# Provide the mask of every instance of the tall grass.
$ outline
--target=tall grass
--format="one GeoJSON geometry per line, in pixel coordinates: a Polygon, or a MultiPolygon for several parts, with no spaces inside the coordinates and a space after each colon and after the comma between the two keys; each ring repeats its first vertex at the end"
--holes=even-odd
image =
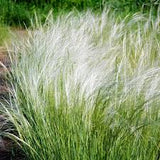
{"type": "Polygon", "coordinates": [[[31,160],[90,160],[100,160],[104,159],[115,160],[119,159],[123,160],[134,159],[144,160],[159,159],[160,155],[159,151],[160,119],[159,99],[160,89],[160,45],[159,28],[160,22],[159,13],[155,19],[137,13],[129,20],[126,18],[120,22],[115,18],[115,15],[106,10],[102,14],[96,15],[90,12],[74,14],[74,13],[59,17],[54,21],[51,16],[47,18],[45,25],[37,25],[33,31],[29,31],[29,36],[26,40],[15,43],[13,53],[11,53],[12,68],[10,77],[12,82],[12,94],[13,98],[10,102],[11,108],[5,111],[16,130],[16,135],[7,132],[6,135],[19,142],[28,159],[31,160]]]}

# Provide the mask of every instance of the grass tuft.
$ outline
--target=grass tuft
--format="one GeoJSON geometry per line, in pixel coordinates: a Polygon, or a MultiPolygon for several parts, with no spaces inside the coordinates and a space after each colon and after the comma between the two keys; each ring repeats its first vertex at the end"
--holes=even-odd
{"type": "Polygon", "coordinates": [[[45,24],[28,33],[29,37],[22,41],[14,44],[14,54],[11,54],[12,65],[12,69],[10,77],[12,81],[12,93],[11,108],[6,111],[17,132],[17,136],[10,134],[11,137],[17,141],[21,142],[22,148],[26,154],[27,158],[33,160],[90,160],[88,159],[97,160],[108,159],[112,160],[123,159],[155,160],[159,156],[160,112],[159,108],[160,74],[160,45],[159,28],[160,22],[159,15],[155,19],[151,16],[147,17],[141,14],[135,14],[130,20],[126,17],[123,21],[119,22],[111,12],[105,9],[102,14],[96,15],[89,11],[84,13],[62,15],[55,20],[51,17],[48,18],[45,24]]]}

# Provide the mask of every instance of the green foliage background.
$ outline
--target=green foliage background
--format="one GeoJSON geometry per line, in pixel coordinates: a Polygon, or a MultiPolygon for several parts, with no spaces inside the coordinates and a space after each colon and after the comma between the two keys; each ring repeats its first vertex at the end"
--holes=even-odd
{"type": "Polygon", "coordinates": [[[6,39],[8,40],[9,37],[8,32],[8,27],[1,25],[0,26],[0,46],[3,46],[6,39]]]}
{"type": "Polygon", "coordinates": [[[1,0],[0,3],[0,9],[1,7],[0,14],[0,23],[3,23],[12,26],[25,26],[30,26],[30,19],[34,16],[35,12],[39,15],[40,15],[42,21],[44,20],[50,9],[53,9],[55,14],[57,14],[60,12],[65,12],[69,11],[73,9],[81,10],[85,10],[89,8],[93,10],[94,11],[101,11],[105,6],[109,6],[111,8],[115,10],[123,15],[127,15],[129,13],[133,13],[137,11],[141,11],[146,12],[150,10],[150,8],[151,8],[156,11],[159,5],[159,0],[1,0]]]}

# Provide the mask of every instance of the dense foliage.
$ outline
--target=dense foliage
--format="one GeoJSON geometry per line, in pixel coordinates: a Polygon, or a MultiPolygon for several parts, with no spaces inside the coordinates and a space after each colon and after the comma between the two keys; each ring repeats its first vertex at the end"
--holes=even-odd
{"type": "Polygon", "coordinates": [[[136,10],[138,6],[139,9],[143,4],[146,8],[147,7],[158,5],[158,1],[156,0],[13,0],[18,3],[22,2],[26,2],[26,3],[38,6],[43,6],[49,4],[53,5],[53,7],[76,7],[84,9],[86,7],[92,7],[97,8],[106,4],[109,4],[114,7],[119,8],[126,8],[126,7],[130,9],[136,10]]]}
{"type": "Polygon", "coordinates": [[[157,9],[159,4],[158,1],[160,0],[108,0],[1,0],[0,3],[0,9],[1,7],[0,14],[0,22],[3,23],[10,25],[20,25],[20,23],[23,27],[25,23],[26,26],[30,26],[30,18],[34,17],[35,12],[39,14],[42,21],[44,21],[45,18],[49,11],[49,10],[53,9],[55,14],[60,12],[64,12],[72,10],[73,8],[79,10],[85,10],[89,8],[95,11],[102,11],[105,6],[109,6],[113,9],[117,11],[123,15],[125,15],[131,12],[133,13],[140,10],[144,12],[148,11],[151,7],[154,11],[155,10],[157,9]]]}

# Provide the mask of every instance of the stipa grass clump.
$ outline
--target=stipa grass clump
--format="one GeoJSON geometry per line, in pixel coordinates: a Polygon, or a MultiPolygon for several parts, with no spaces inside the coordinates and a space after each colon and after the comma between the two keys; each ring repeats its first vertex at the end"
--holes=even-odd
{"type": "Polygon", "coordinates": [[[160,23],[159,14],[155,19],[151,16],[147,16],[136,14],[130,19],[127,18],[119,22],[112,13],[106,10],[101,15],[96,15],[90,12],[76,14],[72,13],[64,16],[61,16],[55,20],[48,18],[45,25],[40,26],[33,31],[29,32],[29,38],[14,45],[14,54],[11,55],[12,65],[12,69],[11,73],[13,100],[10,101],[11,109],[6,109],[6,113],[15,127],[18,135],[5,133],[20,143],[28,159],[35,160],[66,160],[77,159],[75,160],[122,159],[138,159],[149,160],[159,158],[159,151],[160,117],[159,113],[160,69],[160,46],[159,27],[160,23]]]}

